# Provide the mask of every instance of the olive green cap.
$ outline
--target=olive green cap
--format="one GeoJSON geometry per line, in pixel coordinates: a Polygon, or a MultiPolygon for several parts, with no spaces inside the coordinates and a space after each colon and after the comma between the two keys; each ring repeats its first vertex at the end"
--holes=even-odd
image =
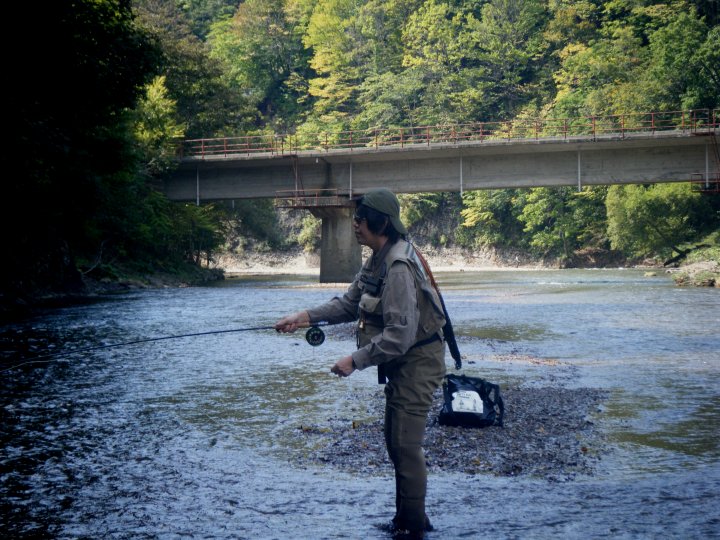
{"type": "Polygon", "coordinates": [[[374,188],[365,193],[361,200],[361,204],[371,208],[388,216],[394,228],[402,235],[407,235],[407,230],[400,219],[400,204],[395,194],[387,188],[374,188]]]}

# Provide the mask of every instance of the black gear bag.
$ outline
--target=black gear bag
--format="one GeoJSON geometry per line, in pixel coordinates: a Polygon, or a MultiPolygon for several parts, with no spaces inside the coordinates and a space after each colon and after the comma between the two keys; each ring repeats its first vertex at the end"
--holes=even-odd
{"type": "Polygon", "coordinates": [[[463,375],[447,374],[443,383],[443,391],[444,403],[438,419],[440,425],[482,428],[495,425],[503,427],[504,405],[499,385],[491,383],[483,379],[463,375]]]}

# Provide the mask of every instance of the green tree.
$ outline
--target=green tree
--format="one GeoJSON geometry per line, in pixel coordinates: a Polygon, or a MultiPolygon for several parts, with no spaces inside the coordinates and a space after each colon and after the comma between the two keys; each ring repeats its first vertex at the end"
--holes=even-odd
{"type": "Polygon", "coordinates": [[[674,110],[680,108],[684,110],[716,106],[720,101],[720,68],[717,63],[720,59],[718,35],[717,30],[709,35],[707,26],[691,12],[672,13],[666,24],[650,34],[648,47],[650,56],[648,68],[639,82],[648,101],[648,106],[654,110],[674,110]]]}
{"type": "Polygon", "coordinates": [[[554,99],[554,115],[562,117],[577,117],[587,115],[598,115],[620,113],[645,109],[638,103],[644,96],[633,91],[632,81],[636,80],[645,65],[646,50],[642,46],[642,41],[629,26],[615,28],[610,37],[601,39],[590,45],[579,43],[570,44],[559,54],[563,64],[554,76],[557,86],[557,93],[554,99]]]}
{"type": "Polygon", "coordinates": [[[6,50],[15,49],[7,63],[15,81],[5,89],[7,98],[13,105],[6,118],[13,137],[4,150],[13,160],[14,173],[6,184],[2,212],[5,230],[12,231],[4,244],[11,258],[3,265],[2,289],[7,293],[39,292],[45,288],[61,288],[71,283],[79,285],[79,275],[75,268],[75,258],[85,249],[97,249],[95,238],[103,236],[100,226],[108,218],[99,212],[109,209],[103,198],[109,191],[132,191],[132,173],[136,163],[133,151],[132,128],[127,114],[141,95],[146,84],[158,73],[160,54],[155,42],[148,33],[136,25],[129,1],[105,0],[80,0],[73,2],[52,2],[40,9],[30,4],[18,5],[14,15],[20,20],[33,21],[33,29],[48,44],[41,54],[6,43],[6,50]]]}
{"type": "Polygon", "coordinates": [[[704,41],[696,51],[692,59],[692,64],[696,69],[694,75],[684,96],[684,103],[691,103],[696,107],[713,109],[720,107],[720,24],[715,26],[709,30],[704,41]]]}
{"type": "Polygon", "coordinates": [[[357,109],[351,124],[354,129],[372,128],[378,126],[416,126],[423,121],[418,115],[423,95],[427,88],[422,69],[412,68],[405,69],[402,64],[405,46],[403,34],[406,22],[421,4],[423,0],[370,0],[358,10],[357,23],[361,39],[356,52],[357,61],[362,67],[362,81],[358,84],[357,97],[357,109]]]}
{"type": "Polygon", "coordinates": [[[518,220],[525,194],[522,190],[504,190],[479,190],[466,192],[463,196],[462,222],[461,235],[462,242],[470,247],[522,245],[522,234],[523,224],[518,220]]]}
{"type": "Polygon", "coordinates": [[[559,188],[535,188],[530,190],[518,219],[525,224],[524,231],[529,237],[529,245],[536,254],[544,256],[558,256],[563,260],[569,260],[576,249],[584,245],[603,240],[602,229],[604,204],[603,189],[598,190],[591,188],[581,192],[572,187],[561,187],[559,188]]]}
{"type": "Polygon", "coordinates": [[[176,102],[169,98],[164,76],[159,76],[147,86],[146,94],[139,102],[135,109],[134,134],[141,153],[141,159],[145,166],[145,173],[151,177],[159,177],[175,166],[175,143],[184,136],[185,131],[184,126],[177,121],[176,102]]]}
{"type": "Polygon", "coordinates": [[[230,18],[236,12],[239,2],[238,0],[176,0],[176,5],[186,14],[193,32],[198,38],[202,40],[206,39],[213,24],[219,21],[230,18]]]}
{"type": "Polygon", "coordinates": [[[315,251],[320,248],[321,230],[322,220],[310,214],[306,214],[302,219],[302,228],[298,236],[298,242],[303,247],[304,251],[309,253],[315,251]]]}
{"type": "Polygon", "coordinates": [[[352,123],[353,129],[369,129],[375,127],[398,126],[406,126],[411,128],[433,123],[437,120],[437,115],[433,114],[428,116],[423,104],[423,97],[427,87],[422,68],[408,68],[398,72],[388,71],[384,73],[368,76],[358,88],[358,100],[361,106],[352,123]]]}
{"type": "Polygon", "coordinates": [[[313,51],[310,65],[317,75],[309,80],[308,93],[315,98],[314,115],[323,123],[339,128],[346,127],[348,114],[353,111],[357,84],[361,79],[360,67],[356,61],[356,49],[358,32],[356,17],[359,3],[354,0],[319,0],[311,15],[303,41],[304,45],[313,51]]]}
{"type": "Polygon", "coordinates": [[[536,253],[544,256],[559,255],[565,259],[569,259],[573,246],[572,238],[574,231],[574,224],[571,216],[567,209],[568,200],[572,195],[571,188],[560,188],[556,189],[542,188],[535,188],[530,191],[525,205],[518,219],[525,224],[524,230],[530,237],[530,246],[536,253]]]}
{"type": "Polygon", "coordinates": [[[223,66],[219,60],[210,56],[209,47],[192,33],[188,20],[172,1],[160,0],[135,0],[135,6],[139,21],[159,42],[165,58],[163,69],[170,98],[175,101],[179,120],[186,125],[186,137],[191,138],[209,137],[231,133],[235,134],[253,125],[257,115],[252,106],[245,97],[228,85],[223,66]]]}
{"type": "Polygon", "coordinates": [[[548,9],[550,16],[544,35],[545,39],[558,50],[572,43],[587,43],[596,38],[599,25],[600,9],[600,3],[586,0],[551,0],[548,4],[548,9]]]}
{"type": "MultiPolygon", "coordinates": [[[[468,19],[475,23],[473,15],[455,9],[450,3],[437,0],[426,0],[409,18],[403,30],[404,53],[403,66],[421,82],[413,115],[420,125],[444,123],[454,123],[462,121],[454,103],[462,92],[472,88],[478,77],[470,69],[462,70],[466,78],[462,81],[457,78],[462,64],[476,49],[477,45],[464,29],[468,19]]],[[[475,91],[479,97],[481,91],[475,91]]]]}
{"type": "Polygon", "coordinates": [[[296,124],[310,102],[305,98],[308,92],[309,56],[302,43],[302,35],[296,27],[298,14],[289,8],[286,12],[285,0],[248,0],[240,5],[234,17],[214,24],[209,37],[213,57],[221,60],[226,67],[227,78],[234,89],[246,97],[259,112],[263,120],[281,131],[288,130],[296,124]]]}
{"type": "Polygon", "coordinates": [[[593,39],[570,41],[557,54],[561,64],[554,74],[557,92],[552,101],[555,116],[562,116],[623,114],[657,110],[670,111],[693,108],[715,108],[720,101],[719,38],[717,27],[710,29],[698,15],[691,3],[682,1],[662,4],[618,0],[605,3],[599,16],[597,31],[593,39]]]}
{"type": "Polygon", "coordinates": [[[415,193],[411,194],[402,194],[398,195],[401,207],[401,219],[406,228],[411,227],[425,216],[432,215],[440,208],[444,195],[441,193],[415,193]]]}
{"type": "Polygon", "coordinates": [[[621,250],[630,256],[645,257],[659,256],[666,258],[674,253],[682,255],[688,251],[682,244],[696,240],[709,229],[718,225],[707,200],[691,189],[691,185],[687,183],[644,185],[614,185],[609,188],[606,202],[608,227],[608,234],[613,248],[621,250]]]}
{"type": "Polygon", "coordinates": [[[481,113],[489,114],[491,118],[502,119],[512,116],[527,102],[538,97],[535,89],[538,84],[537,78],[548,51],[548,45],[543,33],[548,21],[545,3],[537,0],[526,1],[508,0],[493,0],[482,7],[482,19],[476,30],[476,38],[480,48],[479,62],[484,69],[483,81],[485,84],[484,101],[492,103],[491,108],[484,102],[481,113]]]}
{"type": "Polygon", "coordinates": [[[276,249],[285,246],[285,241],[279,228],[277,214],[272,200],[267,199],[240,200],[234,202],[234,209],[225,211],[227,215],[231,216],[237,224],[232,234],[246,235],[265,243],[269,248],[276,249]]]}

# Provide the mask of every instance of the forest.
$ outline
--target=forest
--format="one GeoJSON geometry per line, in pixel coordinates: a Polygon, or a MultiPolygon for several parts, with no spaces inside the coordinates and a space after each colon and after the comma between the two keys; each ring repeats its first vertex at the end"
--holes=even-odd
{"type": "MultiPolygon", "coordinates": [[[[302,134],[382,127],[406,127],[530,118],[546,119],[669,111],[707,110],[717,123],[720,104],[720,13],[718,1],[562,0],[63,0],[37,7],[24,4],[13,9],[14,20],[31,21],[36,47],[20,46],[10,34],[3,37],[8,54],[4,209],[6,253],[0,292],[5,302],[21,302],[53,292],[82,290],[88,280],[111,281],[152,273],[199,276],[203,262],[222,250],[315,248],[319,237],[317,220],[306,214],[289,228],[270,201],[237,201],[235,205],[171,203],[158,188],[175,165],[178,142],[190,138],[269,133],[302,134]]],[[[587,251],[612,253],[629,260],[680,261],[701,245],[706,256],[720,261],[720,196],[699,194],[689,183],[482,191],[402,195],[403,217],[412,235],[436,247],[515,249],[560,266],[577,264],[587,251]]]]}

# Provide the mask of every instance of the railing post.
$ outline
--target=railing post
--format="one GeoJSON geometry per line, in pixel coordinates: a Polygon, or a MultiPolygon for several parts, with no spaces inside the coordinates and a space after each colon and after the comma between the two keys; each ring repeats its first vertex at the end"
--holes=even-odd
{"type": "MultiPolygon", "coordinates": [[[[712,110],[708,108],[707,111],[707,112],[708,125],[707,130],[709,134],[711,131],[711,125],[710,127],[711,122],[712,110]]],[[[715,127],[713,126],[712,126],[713,128],[715,127]]]]}
{"type": "MultiPolygon", "coordinates": [[[[716,133],[720,126],[720,109],[707,108],[661,112],[626,113],[604,116],[577,116],[562,119],[562,125],[558,126],[558,118],[544,118],[540,117],[517,124],[511,121],[489,122],[488,134],[492,138],[501,138],[502,129],[507,130],[505,140],[557,137],[557,130],[562,129],[563,140],[570,137],[570,124],[573,124],[573,134],[586,135],[584,122],[590,118],[591,137],[595,140],[604,133],[616,134],[619,127],[622,140],[628,138],[627,133],[645,133],[648,127],[645,118],[651,115],[650,130],[653,135],[669,129],[674,130],[680,129],[682,133],[716,133]],[[534,136],[530,137],[528,122],[532,122],[534,136]],[[631,126],[627,125],[626,116],[631,116],[631,126]],[[681,117],[679,126],[676,116],[679,112],[681,117]],[[619,119],[619,126],[614,123],[619,119]]],[[[317,148],[318,142],[328,153],[330,148],[330,133],[315,133],[312,139],[302,143],[295,134],[265,134],[250,136],[203,138],[181,141],[176,148],[176,156],[184,157],[230,156],[241,153],[244,145],[247,156],[262,152],[281,155],[302,149],[317,148]]],[[[421,139],[420,128],[424,131],[426,144],[429,148],[435,141],[447,141],[457,144],[461,141],[477,140],[482,143],[485,139],[484,121],[464,124],[408,127],[409,135],[405,138],[405,128],[400,127],[386,128],[373,128],[374,145],[369,130],[361,130],[357,145],[364,149],[379,148],[380,130],[384,133],[384,146],[398,143],[400,147],[420,145],[421,139]],[[393,133],[398,134],[398,139],[394,139],[393,133]]],[[[356,142],[353,130],[334,132],[333,148],[354,150],[356,142]]]]}

